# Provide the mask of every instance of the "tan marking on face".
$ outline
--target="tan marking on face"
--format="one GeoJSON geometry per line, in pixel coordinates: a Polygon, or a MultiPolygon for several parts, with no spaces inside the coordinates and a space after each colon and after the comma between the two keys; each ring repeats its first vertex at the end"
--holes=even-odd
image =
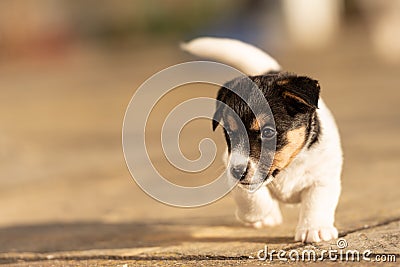
{"type": "Polygon", "coordinates": [[[308,106],[312,107],[311,105],[301,98],[289,92],[284,92],[283,95],[285,97],[289,97],[294,99],[308,106]]]}
{"type": "Polygon", "coordinates": [[[259,131],[261,128],[260,124],[261,125],[265,125],[268,121],[269,119],[268,115],[262,114],[260,115],[258,115],[253,121],[250,126],[250,129],[255,131],[259,131]]]}
{"type": "Polygon", "coordinates": [[[284,85],[289,83],[289,80],[288,80],[284,79],[286,80],[282,80],[275,82],[279,85],[284,85]]]}
{"type": "Polygon", "coordinates": [[[239,130],[238,129],[238,125],[236,121],[232,116],[228,115],[226,117],[226,123],[228,124],[227,126],[233,131],[239,130]]]}
{"type": "Polygon", "coordinates": [[[254,119],[250,127],[251,130],[258,131],[260,130],[260,126],[257,119],[254,119]]]}
{"type": "Polygon", "coordinates": [[[304,146],[306,133],[306,129],[304,126],[299,128],[292,130],[287,133],[286,138],[288,144],[275,154],[274,159],[272,165],[270,169],[272,174],[275,169],[281,170],[288,166],[292,162],[293,158],[297,155],[304,146]]]}

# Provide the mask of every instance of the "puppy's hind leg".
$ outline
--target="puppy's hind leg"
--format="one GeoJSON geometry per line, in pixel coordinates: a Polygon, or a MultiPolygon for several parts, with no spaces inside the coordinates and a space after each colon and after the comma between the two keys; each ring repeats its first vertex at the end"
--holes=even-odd
{"type": "Polygon", "coordinates": [[[254,192],[250,192],[246,189],[239,186],[236,186],[232,192],[234,198],[237,205],[236,215],[237,219],[246,225],[256,228],[261,228],[267,226],[274,226],[282,223],[282,216],[280,210],[279,205],[277,200],[272,198],[268,189],[266,186],[261,186],[258,190],[254,192]]]}

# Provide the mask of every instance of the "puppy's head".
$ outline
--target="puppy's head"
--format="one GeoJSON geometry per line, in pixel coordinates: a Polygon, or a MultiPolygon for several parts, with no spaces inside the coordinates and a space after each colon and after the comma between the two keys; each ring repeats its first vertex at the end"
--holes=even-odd
{"type": "Polygon", "coordinates": [[[235,180],[239,180],[243,187],[258,185],[276,175],[291,163],[293,159],[303,148],[306,144],[310,145],[316,141],[318,128],[316,128],[316,110],[318,103],[320,88],[317,81],[307,77],[281,73],[243,78],[238,78],[229,82],[219,90],[217,98],[219,101],[214,116],[213,127],[214,131],[219,124],[223,124],[228,150],[228,178],[235,180]],[[265,102],[259,100],[260,96],[259,91],[269,103],[269,108],[265,108],[265,102]],[[258,86],[249,86],[249,79],[258,86]]]}

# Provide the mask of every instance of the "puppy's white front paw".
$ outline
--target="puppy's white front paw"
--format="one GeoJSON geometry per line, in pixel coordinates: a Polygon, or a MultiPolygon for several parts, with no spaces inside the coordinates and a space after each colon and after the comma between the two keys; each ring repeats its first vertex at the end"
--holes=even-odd
{"type": "Polygon", "coordinates": [[[262,218],[252,218],[252,216],[244,216],[239,213],[241,212],[236,212],[236,216],[238,220],[246,226],[255,228],[259,229],[259,228],[276,226],[282,223],[282,217],[280,212],[278,211],[279,212],[272,213],[262,218]]]}
{"type": "Polygon", "coordinates": [[[326,227],[304,228],[298,228],[296,231],[295,237],[295,241],[299,241],[309,243],[314,242],[329,241],[329,240],[338,238],[338,233],[337,229],[333,226],[331,227],[326,227]]]}

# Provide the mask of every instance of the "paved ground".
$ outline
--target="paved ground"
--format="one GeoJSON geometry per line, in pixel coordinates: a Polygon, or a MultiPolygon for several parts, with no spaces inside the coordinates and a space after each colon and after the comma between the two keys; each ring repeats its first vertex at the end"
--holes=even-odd
{"type": "MultiPolygon", "coordinates": [[[[12,266],[93,266],[174,265],[179,266],[262,265],[268,262],[255,259],[257,252],[267,245],[269,249],[301,250],[313,248],[320,256],[323,249],[336,246],[334,242],[305,247],[292,241],[298,210],[297,206],[283,207],[285,224],[275,228],[258,230],[244,228],[235,221],[233,214],[234,206],[229,196],[211,205],[196,209],[178,209],[158,203],[141,191],[131,178],[125,166],[121,146],[121,126],[125,109],[135,89],[148,77],[167,66],[190,59],[181,54],[172,44],[116,53],[94,50],[77,49],[65,57],[46,59],[39,62],[3,62],[0,66],[0,264],[12,266]]],[[[364,38],[349,33],[337,45],[325,52],[301,53],[294,51],[278,51],[277,55],[285,69],[319,78],[322,85],[324,98],[335,114],[342,133],[345,158],[342,195],[337,212],[337,226],[349,245],[348,249],[371,250],[373,260],[378,254],[395,255],[400,261],[400,185],[398,172],[400,160],[399,120],[400,110],[398,106],[400,66],[388,66],[378,60],[364,38]]],[[[182,141],[189,156],[193,156],[193,136],[212,135],[209,129],[200,124],[188,129],[182,141]]],[[[200,93],[183,92],[166,102],[171,103],[200,93]]],[[[155,149],[155,163],[162,167],[166,164],[155,149]]],[[[187,182],[183,174],[175,173],[173,179],[183,184],[187,182]]],[[[207,89],[200,94],[214,96],[215,90],[207,89]]],[[[149,134],[157,135],[157,126],[150,126],[149,134]]],[[[196,182],[206,181],[208,176],[203,173],[196,182]]],[[[223,147],[222,138],[217,134],[218,147],[223,147]]],[[[324,263],[335,264],[326,258],[324,263]]],[[[215,168],[222,166],[217,160],[215,168]]],[[[282,264],[275,258],[273,263],[282,264]]]]}

